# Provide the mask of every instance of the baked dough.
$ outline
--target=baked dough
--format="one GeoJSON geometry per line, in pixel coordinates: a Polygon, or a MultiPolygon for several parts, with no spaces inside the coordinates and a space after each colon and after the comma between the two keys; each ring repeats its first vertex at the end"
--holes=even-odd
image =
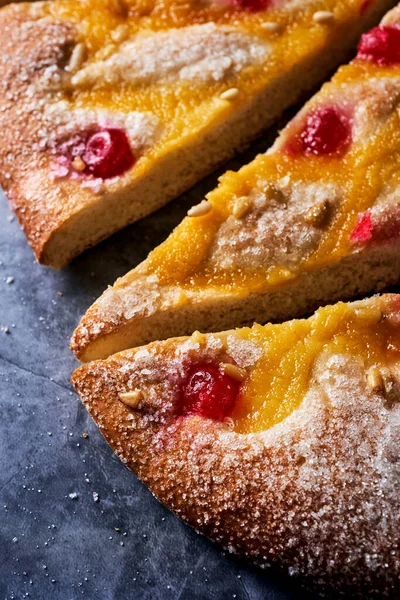
{"type": "Polygon", "coordinates": [[[207,196],[208,200],[192,210],[166,241],[152,252],[146,260],[104,292],[83,317],[72,339],[72,349],[81,361],[105,357],[119,350],[178,335],[190,334],[195,330],[214,331],[257,322],[278,321],[306,314],[324,304],[353,297],[397,283],[400,279],[400,126],[399,117],[400,95],[400,12],[397,7],[384,18],[382,26],[363,36],[357,57],[348,65],[340,68],[334,78],[315,95],[281,133],[272,149],[235,173],[227,171],[218,187],[207,196]],[[378,37],[391,36],[382,50],[378,37]],[[389,47],[392,54],[384,56],[389,47]]]}
{"type": "Polygon", "coordinates": [[[196,182],[256,136],[305,92],[323,80],[334,66],[344,60],[362,32],[394,4],[392,0],[305,0],[275,0],[267,9],[265,0],[178,0],[152,0],[146,3],[135,0],[59,0],[7,6],[0,12],[0,30],[5,32],[0,59],[0,126],[2,133],[0,148],[0,181],[39,261],[59,269],[80,252],[124,226],[152,212],[196,182]]]}
{"type": "MultiPolygon", "coordinates": [[[[263,566],[279,568],[318,593],[347,598],[397,598],[400,593],[400,453],[400,296],[387,295],[351,304],[339,304],[319,309],[310,319],[211,334],[195,334],[189,338],[177,338],[117,354],[107,359],[82,366],[73,374],[72,383],[107,441],[125,464],[134,471],[162,503],[183,520],[230,551],[238,553],[263,566]],[[188,391],[187,376],[194,371],[211,371],[211,377],[227,377],[240,385],[229,413],[219,414],[221,401],[227,398],[222,390],[210,406],[185,403],[193,400],[188,391]]],[[[211,395],[217,390],[200,378],[193,388],[199,396],[207,389],[211,395]]]]}

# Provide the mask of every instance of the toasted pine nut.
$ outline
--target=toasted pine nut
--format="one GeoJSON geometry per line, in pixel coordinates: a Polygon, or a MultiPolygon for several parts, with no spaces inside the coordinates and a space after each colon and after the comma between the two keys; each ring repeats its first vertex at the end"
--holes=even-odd
{"type": "Polygon", "coordinates": [[[117,43],[120,43],[126,40],[129,34],[129,28],[127,24],[121,24],[112,31],[111,36],[112,40],[117,43]]]}
{"type": "Polygon", "coordinates": [[[228,100],[228,101],[236,99],[239,96],[240,92],[238,88],[233,87],[221,93],[219,97],[223,100],[228,100]]]}
{"type": "Polygon", "coordinates": [[[379,309],[372,307],[365,307],[356,309],[355,313],[358,319],[372,324],[377,323],[382,320],[382,313],[379,309]]]}
{"type": "Polygon", "coordinates": [[[384,391],[385,387],[383,378],[381,373],[376,366],[372,366],[367,372],[367,383],[369,387],[372,391],[384,391]]]}
{"type": "Polygon", "coordinates": [[[212,206],[210,202],[206,200],[205,200],[200,203],[199,204],[194,206],[188,210],[187,215],[190,217],[198,217],[203,216],[207,214],[212,210],[212,206]]]}
{"type": "Polygon", "coordinates": [[[204,335],[197,330],[192,334],[192,340],[194,343],[198,343],[200,344],[202,343],[204,339],[204,335]]]}
{"type": "Polygon", "coordinates": [[[283,27],[279,23],[270,21],[272,22],[265,22],[261,24],[261,28],[266,31],[270,33],[278,33],[282,31],[283,27]]]}
{"type": "Polygon", "coordinates": [[[247,378],[248,374],[246,370],[233,364],[229,363],[221,363],[220,367],[224,374],[225,374],[229,376],[238,381],[243,381],[247,378]]]}
{"type": "Polygon", "coordinates": [[[313,19],[315,23],[322,24],[328,24],[334,21],[334,13],[333,13],[329,11],[318,11],[313,14],[313,19]]]}
{"type": "Polygon", "coordinates": [[[138,389],[135,389],[135,390],[128,392],[123,393],[119,393],[119,399],[122,403],[131,408],[137,408],[138,404],[142,400],[143,396],[142,392],[138,389]]]}
{"type": "Polygon", "coordinates": [[[329,202],[326,200],[324,200],[314,205],[307,211],[305,219],[309,223],[317,227],[323,224],[327,215],[329,208],[329,202]]]}
{"type": "Polygon", "coordinates": [[[84,171],[86,167],[86,164],[80,156],[76,156],[72,162],[72,166],[77,170],[80,171],[84,171]]]}
{"type": "Polygon", "coordinates": [[[87,49],[84,43],[80,42],[81,43],[76,44],[73,50],[70,58],[69,63],[66,69],[70,72],[73,73],[79,70],[83,64],[86,58],[87,54],[87,49]]]}
{"type": "Polygon", "coordinates": [[[251,199],[247,196],[243,196],[236,199],[233,206],[232,213],[235,218],[240,219],[245,216],[250,209],[252,204],[251,199]]]}

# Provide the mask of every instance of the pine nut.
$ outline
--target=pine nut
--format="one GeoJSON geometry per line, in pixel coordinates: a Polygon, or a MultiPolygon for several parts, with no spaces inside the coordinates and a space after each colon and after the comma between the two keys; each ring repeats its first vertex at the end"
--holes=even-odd
{"type": "Polygon", "coordinates": [[[131,408],[137,408],[138,404],[142,400],[143,396],[142,392],[138,389],[136,389],[130,392],[120,393],[119,395],[119,399],[122,403],[131,408]]]}
{"type": "Polygon", "coordinates": [[[228,101],[236,99],[238,97],[240,93],[238,88],[231,88],[227,90],[220,94],[220,99],[224,100],[228,100],[228,101]]]}
{"type": "Polygon", "coordinates": [[[210,202],[206,200],[204,200],[199,204],[194,206],[188,210],[187,215],[190,217],[198,217],[203,216],[207,214],[212,210],[212,206],[210,202]]]}
{"type": "Polygon", "coordinates": [[[223,363],[219,366],[223,373],[229,376],[238,381],[243,381],[247,378],[248,374],[246,370],[235,365],[230,363],[223,363]]]}
{"type": "Polygon", "coordinates": [[[334,13],[333,13],[329,11],[318,11],[313,14],[313,19],[315,23],[322,24],[328,24],[333,22],[334,20],[334,13]]]}

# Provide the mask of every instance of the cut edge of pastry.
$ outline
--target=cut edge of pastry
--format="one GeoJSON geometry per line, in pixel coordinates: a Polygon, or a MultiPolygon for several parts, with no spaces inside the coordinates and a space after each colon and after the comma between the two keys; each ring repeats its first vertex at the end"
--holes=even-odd
{"type": "Polygon", "coordinates": [[[82,318],[72,337],[71,349],[80,361],[85,362],[109,356],[121,350],[142,345],[157,339],[164,339],[178,335],[190,335],[194,330],[213,331],[246,325],[250,325],[254,322],[275,322],[304,315],[321,306],[340,300],[349,300],[397,283],[400,279],[400,241],[357,252],[321,269],[307,272],[277,289],[270,289],[264,293],[241,296],[219,294],[213,290],[205,295],[197,293],[181,292],[178,288],[171,291],[156,284],[153,290],[148,286],[144,263],[126,277],[117,281],[115,287],[108,289],[92,306],[82,318]],[[135,308],[134,295],[142,289],[146,300],[146,291],[148,303],[138,302],[136,316],[125,319],[122,314],[116,316],[119,306],[135,308]]]}

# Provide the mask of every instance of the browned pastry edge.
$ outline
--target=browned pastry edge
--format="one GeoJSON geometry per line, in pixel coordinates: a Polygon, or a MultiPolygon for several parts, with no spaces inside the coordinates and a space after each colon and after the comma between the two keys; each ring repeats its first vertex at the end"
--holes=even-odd
{"type": "Polygon", "coordinates": [[[49,156],[34,149],[40,139],[39,135],[43,110],[51,90],[51,78],[60,75],[67,62],[74,43],[74,29],[66,23],[57,22],[49,18],[38,18],[35,13],[31,14],[29,4],[10,5],[0,11],[0,29],[4,34],[2,40],[2,51],[0,55],[0,81],[1,97],[0,126],[2,133],[0,148],[0,182],[9,200],[11,208],[15,211],[22,227],[37,255],[41,254],[44,245],[51,232],[57,228],[65,216],[65,205],[62,190],[58,189],[49,176],[45,178],[44,173],[49,172],[49,156]],[[32,180],[31,192],[32,196],[28,198],[20,186],[32,180]]]}
{"type": "Polygon", "coordinates": [[[8,4],[12,4],[22,2],[29,2],[27,1],[33,2],[38,0],[0,0],[0,7],[2,7],[8,4]]]}
{"type": "Polygon", "coordinates": [[[139,303],[134,297],[141,289],[142,282],[146,282],[146,276],[132,277],[132,286],[113,295],[111,288],[92,305],[82,318],[72,337],[71,348],[79,360],[84,362],[106,357],[120,350],[145,344],[155,339],[164,339],[177,335],[188,335],[197,329],[201,331],[218,331],[237,326],[250,325],[254,322],[280,321],[309,313],[320,306],[340,300],[348,300],[355,296],[381,290],[400,281],[400,241],[365,249],[318,270],[303,273],[284,286],[261,293],[237,297],[227,295],[209,290],[204,298],[198,293],[185,304],[176,307],[168,301],[168,288],[156,288],[153,294],[150,288],[147,295],[150,308],[141,310],[139,303]],[[116,319],[114,310],[122,300],[125,307],[133,309],[138,304],[138,314],[130,319],[125,319],[123,313],[116,319]],[[107,303],[101,301],[107,295],[107,303]]]}
{"type": "MultiPolygon", "coordinates": [[[[81,366],[73,375],[72,382],[105,438],[123,462],[136,473],[161,502],[196,529],[228,549],[264,566],[274,566],[299,578],[302,584],[333,597],[358,598],[396,598],[400,591],[400,500],[396,483],[399,477],[400,405],[389,407],[381,395],[368,389],[363,362],[357,358],[321,356],[316,364],[310,390],[299,409],[281,423],[265,432],[245,435],[230,431],[222,424],[198,417],[176,418],[177,380],[170,380],[174,351],[185,339],[174,339],[166,342],[156,342],[145,348],[123,352],[108,359],[81,366]],[[118,395],[137,386],[144,392],[144,399],[137,410],[131,410],[119,401],[118,395]],[[150,396],[140,374],[143,366],[155,372],[148,376],[157,395],[150,396]],[[144,366],[143,357],[146,352],[152,356],[144,366]]],[[[189,360],[194,357],[181,350],[180,361],[189,360]]],[[[392,375],[398,382],[399,364],[392,368],[392,375]]],[[[215,360],[225,360],[223,353],[214,354],[215,360]]]]}

